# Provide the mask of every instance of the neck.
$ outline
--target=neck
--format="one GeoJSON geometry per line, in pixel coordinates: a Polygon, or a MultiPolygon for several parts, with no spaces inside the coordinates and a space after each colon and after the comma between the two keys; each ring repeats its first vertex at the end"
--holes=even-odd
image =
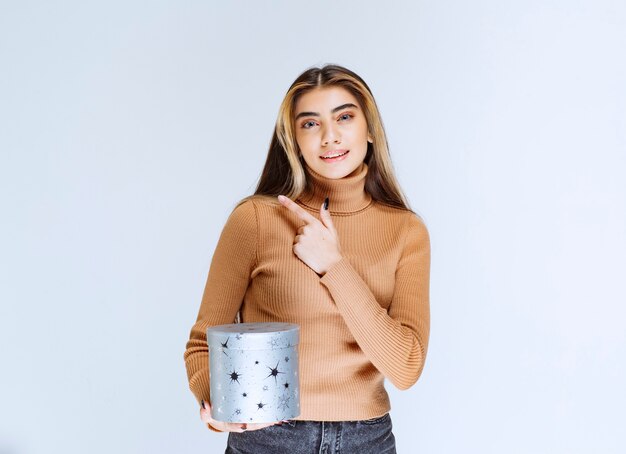
{"type": "Polygon", "coordinates": [[[305,191],[298,199],[303,205],[314,210],[319,211],[327,196],[329,199],[329,210],[332,213],[353,213],[361,210],[368,206],[372,200],[371,196],[365,191],[365,182],[368,171],[368,167],[366,163],[347,176],[339,179],[334,179],[328,178],[314,171],[305,163],[305,171],[309,180],[312,184],[312,191],[305,191]]]}

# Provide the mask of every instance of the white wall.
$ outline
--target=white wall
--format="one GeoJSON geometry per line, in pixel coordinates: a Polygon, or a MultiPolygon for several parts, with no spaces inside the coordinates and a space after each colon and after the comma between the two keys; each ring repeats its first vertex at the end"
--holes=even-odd
{"type": "Polygon", "coordinates": [[[180,453],[223,452],[227,436],[208,431],[200,421],[196,402],[188,389],[182,353],[197,312],[213,249],[229,212],[240,198],[251,193],[261,172],[280,100],[295,77],[312,64],[339,63],[359,73],[371,86],[383,116],[398,177],[412,205],[427,221],[432,241],[431,342],[425,373],[412,389],[398,392],[389,382],[394,429],[400,453],[623,453],[626,367],[625,311],[626,231],[626,3],[617,0],[439,1],[372,2],[126,1],[97,2],[7,1],[0,2],[0,365],[0,453],[180,453]]]}

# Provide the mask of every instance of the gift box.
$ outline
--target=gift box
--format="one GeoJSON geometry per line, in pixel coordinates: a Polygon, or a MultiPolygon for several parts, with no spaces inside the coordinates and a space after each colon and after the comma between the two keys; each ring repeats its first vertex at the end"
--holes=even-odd
{"type": "Polygon", "coordinates": [[[211,404],[211,414],[213,419],[224,422],[256,423],[271,422],[296,418],[300,413],[298,363],[299,325],[287,323],[237,323],[208,327],[207,332],[207,339],[209,350],[209,361],[211,404]]]}

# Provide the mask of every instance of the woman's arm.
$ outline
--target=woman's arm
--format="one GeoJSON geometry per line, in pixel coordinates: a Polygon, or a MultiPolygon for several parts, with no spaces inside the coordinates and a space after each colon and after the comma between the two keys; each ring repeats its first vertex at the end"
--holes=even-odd
{"type": "Polygon", "coordinates": [[[253,201],[247,201],[234,209],[224,227],[214,252],[197,319],[191,330],[184,357],[190,387],[200,406],[202,401],[210,402],[208,346],[206,336],[206,329],[210,326],[233,323],[243,300],[256,259],[257,237],[257,221],[253,201]]]}
{"type": "Polygon", "coordinates": [[[345,257],[335,264],[319,280],[329,291],[354,338],[375,367],[399,389],[408,389],[417,381],[423,370],[428,346],[430,326],[429,291],[430,267],[430,240],[427,228],[417,216],[411,214],[408,223],[404,248],[397,267],[394,295],[388,311],[379,304],[367,285],[345,257]]]}

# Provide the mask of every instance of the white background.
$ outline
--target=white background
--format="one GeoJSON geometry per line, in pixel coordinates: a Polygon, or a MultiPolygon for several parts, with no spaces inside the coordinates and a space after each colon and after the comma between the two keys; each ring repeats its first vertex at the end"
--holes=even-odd
{"type": "Polygon", "coordinates": [[[42,1],[0,1],[0,407],[0,454],[63,453],[223,453],[227,436],[210,432],[200,421],[197,405],[188,387],[182,353],[196,315],[213,251],[226,218],[238,200],[253,192],[263,166],[280,101],[294,78],[310,66],[336,62],[360,74],[373,89],[388,135],[394,166],[412,207],[425,218],[432,239],[430,350],[423,375],[413,388],[399,392],[388,381],[398,453],[625,453],[626,360],[625,318],[626,230],[626,4],[620,0],[334,2],[246,1],[42,1]]]}

